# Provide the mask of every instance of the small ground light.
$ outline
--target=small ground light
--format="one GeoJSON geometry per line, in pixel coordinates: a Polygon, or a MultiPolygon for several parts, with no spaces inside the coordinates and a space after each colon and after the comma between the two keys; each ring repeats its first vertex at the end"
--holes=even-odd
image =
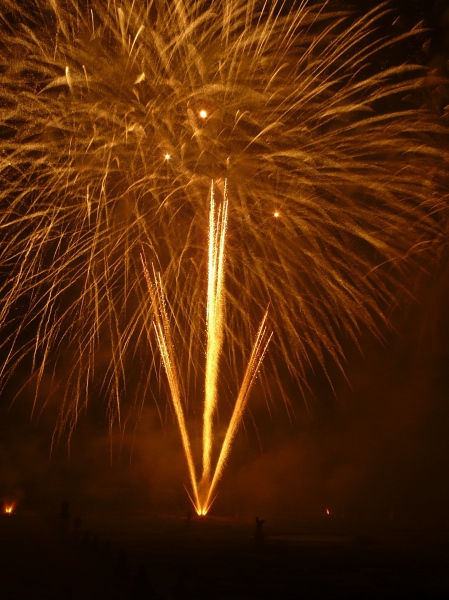
{"type": "Polygon", "coordinates": [[[171,157],[171,155],[169,154],[165,154],[164,156],[165,160],[169,160],[171,157]]]}
{"type": "Polygon", "coordinates": [[[203,119],[207,118],[208,114],[206,110],[204,109],[203,109],[199,111],[199,116],[203,119]]]}
{"type": "Polygon", "coordinates": [[[281,215],[278,214],[280,213],[276,211],[275,213],[274,211],[274,217],[277,218],[281,215]]]}

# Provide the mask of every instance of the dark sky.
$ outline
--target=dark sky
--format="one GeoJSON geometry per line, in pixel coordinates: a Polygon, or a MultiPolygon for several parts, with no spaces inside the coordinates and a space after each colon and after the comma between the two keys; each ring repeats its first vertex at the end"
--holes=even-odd
{"type": "MultiPolygon", "coordinates": [[[[309,380],[316,398],[309,397],[310,409],[308,413],[298,392],[292,391],[293,414],[275,399],[268,410],[257,387],[251,399],[251,413],[238,437],[220,488],[215,510],[230,514],[238,511],[243,515],[260,514],[273,521],[286,521],[306,515],[322,515],[327,507],[340,516],[363,519],[375,518],[379,523],[391,518],[429,522],[445,512],[449,499],[448,467],[449,463],[449,367],[449,252],[443,248],[440,268],[430,270],[415,289],[416,303],[392,316],[396,331],[387,334],[383,345],[368,337],[362,339],[363,356],[354,350],[348,350],[347,379],[334,370],[334,391],[319,374],[309,380]]],[[[17,402],[9,411],[4,396],[0,408],[0,496],[14,496],[26,507],[57,507],[65,496],[82,511],[93,501],[96,505],[170,507],[186,502],[182,486],[188,480],[175,425],[170,420],[162,427],[155,406],[148,404],[135,428],[130,426],[124,436],[114,435],[111,463],[107,424],[102,407],[93,407],[81,418],[72,443],[70,458],[64,441],[50,454],[51,434],[57,407],[51,403],[39,418],[30,419],[30,402],[17,402]]],[[[414,49],[416,59],[443,70],[449,57],[449,7],[444,10],[445,1],[393,0],[403,19],[397,26],[407,28],[422,17],[435,30],[414,49]]]]}

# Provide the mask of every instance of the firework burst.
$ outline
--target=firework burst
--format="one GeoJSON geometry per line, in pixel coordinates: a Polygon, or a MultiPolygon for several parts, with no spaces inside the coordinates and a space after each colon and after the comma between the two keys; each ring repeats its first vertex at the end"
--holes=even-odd
{"type": "Polygon", "coordinates": [[[93,392],[107,398],[111,423],[122,418],[123,398],[136,398],[138,404],[151,393],[155,352],[147,350],[153,314],[139,257],[143,246],[147,259],[158,262],[172,317],[183,334],[174,342],[187,393],[180,396],[194,398],[203,379],[206,321],[205,299],[208,190],[212,179],[221,190],[227,177],[230,197],[226,270],[226,316],[219,350],[223,355],[223,373],[241,382],[245,343],[269,302],[277,330],[270,354],[272,376],[276,381],[279,356],[302,386],[310,360],[324,364],[328,355],[340,364],[343,357],[341,333],[357,342],[361,326],[377,333],[405,274],[438,244],[444,195],[441,183],[447,173],[447,154],[438,141],[445,128],[421,100],[434,83],[422,67],[404,64],[378,69],[379,59],[398,47],[402,40],[381,37],[377,27],[389,18],[386,4],[360,16],[334,10],[332,2],[314,3],[246,0],[95,0],[1,1],[0,136],[0,214],[2,381],[7,381],[18,367],[28,367],[38,387],[45,376],[64,383],[58,430],[72,432],[78,416],[93,392]]]}

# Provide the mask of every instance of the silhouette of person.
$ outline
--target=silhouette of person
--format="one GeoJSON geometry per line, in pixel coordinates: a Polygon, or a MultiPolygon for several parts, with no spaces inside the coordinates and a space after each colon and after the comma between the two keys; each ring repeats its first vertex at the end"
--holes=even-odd
{"type": "Polygon", "coordinates": [[[130,600],[148,600],[154,597],[153,588],[146,569],[145,565],[141,565],[138,572],[133,585],[130,592],[130,600]]]}
{"type": "Polygon", "coordinates": [[[256,518],[256,530],[254,536],[254,541],[257,546],[263,545],[264,541],[264,535],[262,527],[265,522],[265,520],[261,520],[257,515],[256,518]]]}

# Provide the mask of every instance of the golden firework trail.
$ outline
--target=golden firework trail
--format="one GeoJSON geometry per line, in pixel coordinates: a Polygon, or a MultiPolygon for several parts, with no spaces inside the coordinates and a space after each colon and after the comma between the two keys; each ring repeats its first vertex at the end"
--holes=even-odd
{"type": "Polygon", "coordinates": [[[170,388],[172,404],[176,417],[188,466],[193,493],[190,497],[199,515],[205,515],[211,507],[217,485],[221,477],[236,434],[243,418],[250,391],[258,373],[272,335],[267,329],[266,323],[268,314],[267,309],[259,327],[224,440],[221,446],[216,466],[212,470],[212,454],[214,443],[213,421],[218,399],[218,381],[220,354],[223,342],[225,245],[228,209],[227,182],[224,183],[223,202],[216,208],[213,180],[210,189],[208,273],[206,328],[207,343],[206,347],[205,394],[203,413],[203,435],[202,440],[203,456],[202,475],[201,480],[197,480],[181,395],[175,354],[163,287],[160,274],[153,269],[153,277],[151,278],[143,256],[141,258],[151,299],[154,316],[154,328],[158,345],[170,388]]]}

